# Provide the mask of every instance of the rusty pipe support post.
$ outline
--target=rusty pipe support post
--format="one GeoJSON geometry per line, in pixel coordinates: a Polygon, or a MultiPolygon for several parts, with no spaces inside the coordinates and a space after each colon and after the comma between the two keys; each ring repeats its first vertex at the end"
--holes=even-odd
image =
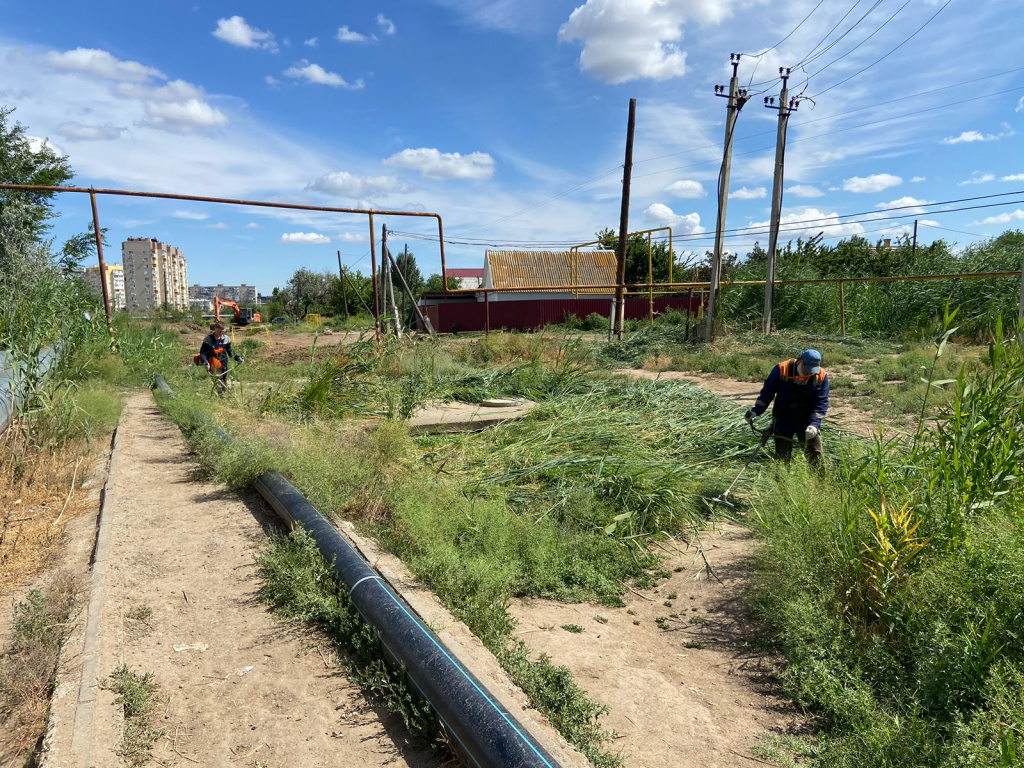
{"type": "Polygon", "coordinates": [[[484,293],[485,315],[485,336],[489,336],[490,330],[490,291],[485,290],[484,293]]]}
{"type": "Polygon", "coordinates": [[[440,253],[443,291],[445,293],[449,293],[446,267],[446,258],[443,231],[443,226],[441,216],[437,215],[440,253]]]}
{"type": "Polygon", "coordinates": [[[103,250],[102,235],[98,215],[98,207],[95,192],[90,192],[90,198],[98,261],[99,272],[107,326],[111,349],[115,349],[114,333],[112,322],[111,301],[103,250]]]}
{"type": "Polygon", "coordinates": [[[653,282],[653,263],[652,240],[652,235],[648,231],[648,268],[649,266],[648,279],[649,307],[649,321],[652,325],[654,321],[654,305],[653,282]]]}
{"type": "Polygon", "coordinates": [[[839,305],[841,329],[841,336],[846,336],[845,300],[844,291],[844,287],[845,281],[841,280],[839,282],[839,305]]]}

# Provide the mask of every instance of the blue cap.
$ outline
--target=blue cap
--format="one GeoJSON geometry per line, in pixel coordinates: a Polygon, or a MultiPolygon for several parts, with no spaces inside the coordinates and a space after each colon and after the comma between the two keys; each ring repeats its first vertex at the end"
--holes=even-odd
{"type": "Polygon", "coordinates": [[[817,350],[809,349],[802,353],[801,357],[804,366],[810,374],[815,374],[819,373],[822,360],[822,355],[817,350]]]}

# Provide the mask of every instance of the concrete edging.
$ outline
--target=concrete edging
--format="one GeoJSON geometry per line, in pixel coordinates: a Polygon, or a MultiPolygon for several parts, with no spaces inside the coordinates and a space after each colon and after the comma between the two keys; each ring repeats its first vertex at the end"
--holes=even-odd
{"type": "Polygon", "coordinates": [[[106,479],[100,493],[100,506],[96,524],[96,532],[89,564],[89,595],[80,649],[72,649],[66,644],[62,650],[59,666],[66,669],[72,664],[71,659],[78,655],[80,661],[70,679],[58,682],[58,689],[65,688],[68,696],[75,696],[72,705],[58,713],[58,706],[51,705],[48,727],[42,750],[41,766],[77,766],[91,768],[91,756],[94,740],[95,711],[99,679],[102,617],[112,525],[112,507],[115,501],[114,488],[117,478],[122,436],[127,410],[126,403],[112,438],[106,479]],[[69,755],[58,755],[59,748],[69,746],[69,755]],[[70,737],[66,732],[70,727],[70,737]]]}

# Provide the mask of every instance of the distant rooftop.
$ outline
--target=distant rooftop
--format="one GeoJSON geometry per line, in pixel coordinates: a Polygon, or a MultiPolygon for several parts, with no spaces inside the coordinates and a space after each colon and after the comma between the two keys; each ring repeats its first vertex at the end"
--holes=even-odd
{"type": "Polygon", "coordinates": [[[449,277],[462,278],[484,278],[484,268],[450,268],[446,270],[449,277]]]}

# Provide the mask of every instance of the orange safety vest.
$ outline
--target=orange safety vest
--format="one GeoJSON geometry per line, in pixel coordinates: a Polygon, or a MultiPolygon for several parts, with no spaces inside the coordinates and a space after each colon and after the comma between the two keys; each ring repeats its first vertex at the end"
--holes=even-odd
{"type": "Polygon", "coordinates": [[[817,386],[823,385],[827,372],[823,367],[819,367],[819,373],[807,376],[800,376],[798,372],[798,365],[799,359],[792,359],[778,363],[782,381],[803,384],[812,383],[817,386]]]}

